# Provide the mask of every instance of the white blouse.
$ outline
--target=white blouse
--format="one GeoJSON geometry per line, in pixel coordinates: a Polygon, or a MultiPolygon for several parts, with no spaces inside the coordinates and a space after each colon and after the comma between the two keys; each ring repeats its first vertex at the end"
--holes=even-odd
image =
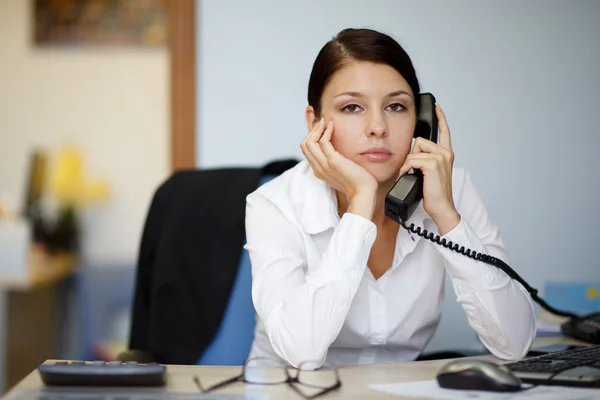
{"type": "MultiPolygon", "coordinates": [[[[326,361],[335,364],[396,362],[414,360],[432,337],[441,317],[445,271],[450,275],[457,299],[467,315],[469,324],[492,354],[502,359],[520,359],[526,354],[535,336],[534,311],[530,296],[522,286],[497,268],[452,251],[399,228],[392,266],[376,281],[367,266],[370,251],[377,234],[376,225],[363,217],[347,212],[339,219],[335,193],[329,185],[315,177],[308,162],[302,162],[261,187],[247,197],[246,222],[247,246],[252,266],[252,296],[257,315],[257,323],[250,357],[271,357],[296,366],[304,361],[314,361],[316,368],[326,361]]],[[[461,222],[444,237],[467,248],[494,256],[507,262],[504,245],[466,171],[455,167],[453,173],[453,197],[461,222]]],[[[437,227],[420,203],[408,222],[437,233],[437,227]]]]}

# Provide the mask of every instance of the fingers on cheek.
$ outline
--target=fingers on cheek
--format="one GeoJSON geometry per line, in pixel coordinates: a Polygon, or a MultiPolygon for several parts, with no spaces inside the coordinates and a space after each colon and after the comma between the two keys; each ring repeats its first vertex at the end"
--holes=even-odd
{"type": "Polygon", "coordinates": [[[303,150],[305,156],[310,165],[315,173],[315,175],[320,174],[322,174],[322,169],[316,158],[314,156],[308,147],[305,147],[303,150]]]}
{"type": "Polygon", "coordinates": [[[319,147],[318,143],[313,142],[309,142],[306,147],[307,147],[308,151],[313,157],[314,159],[318,159],[316,155],[320,153],[318,152],[321,152],[320,145],[319,147]]]}
{"type": "Polygon", "coordinates": [[[418,137],[415,139],[414,146],[416,149],[420,149],[421,145],[421,144],[423,140],[421,137],[418,137]]]}
{"type": "Polygon", "coordinates": [[[414,157],[411,157],[405,164],[408,170],[409,169],[418,169],[422,167],[423,162],[414,157]]]}
{"type": "Polygon", "coordinates": [[[407,160],[401,168],[400,173],[400,175],[403,175],[407,173],[412,167],[411,163],[407,160]]]}
{"type": "Polygon", "coordinates": [[[328,147],[327,147],[329,143],[325,140],[322,138],[318,143],[319,146],[321,151],[326,155],[327,155],[328,149],[328,147]]]}

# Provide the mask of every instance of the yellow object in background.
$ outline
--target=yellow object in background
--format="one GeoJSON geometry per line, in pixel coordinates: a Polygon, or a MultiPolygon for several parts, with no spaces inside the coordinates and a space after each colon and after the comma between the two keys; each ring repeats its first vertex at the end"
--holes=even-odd
{"type": "Polygon", "coordinates": [[[60,203],[65,203],[69,204],[78,203],[81,191],[81,187],[83,183],[83,175],[82,166],[83,162],[81,153],[73,148],[65,148],[57,155],[56,166],[51,181],[51,189],[60,203]]]}
{"type": "Polygon", "coordinates": [[[587,294],[587,297],[592,300],[597,298],[598,296],[598,289],[595,287],[589,287],[586,294],[587,294]]]}
{"type": "Polygon", "coordinates": [[[86,183],[83,189],[84,196],[86,203],[105,201],[109,198],[109,191],[108,186],[105,182],[99,181],[91,181],[86,183]]]}
{"type": "Polygon", "coordinates": [[[84,158],[82,152],[73,147],[64,147],[59,153],[56,160],[56,164],[50,182],[51,190],[59,202],[64,205],[81,206],[89,203],[106,201],[109,196],[109,189],[107,183],[99,180],[93,181],[87,179],[84,173],[84,158]]]}

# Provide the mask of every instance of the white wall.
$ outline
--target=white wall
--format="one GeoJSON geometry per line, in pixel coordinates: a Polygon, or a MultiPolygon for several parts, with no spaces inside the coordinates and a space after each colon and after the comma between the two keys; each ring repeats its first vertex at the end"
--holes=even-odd
{"type": "MultiPolygon", "coordinates": [[[[513,267],[531,284],[541,288],[547,280],[600,280],[600,274],[595,249],[600,217],[597,207],[600,202],[600,136],[597,119],[600,87],[599,2],[594,0],[571,2],[552,0],[485,2],[455,0],[451,2],[382,0],[369,2],[359,0],[286,2],[274,0],[255,1],[199,1],[198,14],[198,104],[199,132],[197,152],[200,166],[260,164],[277,157],[301,156],[299,144],[305,134],[304,115],[308,77],[317,52],[327,40],[345,27],[371,27],[392,34],[413,57],[423,91],[433,91],[448,117],[458,164],[468,168],[494,220],[501,226],[513,267]]],[[[468,325],[451,292],[447,294],[442,325],[429,349],[474,345],[468,325]]]]}
{"type": "Polygon", "coordinates": [[[90,175],[105,178],[110,184],[112,195],[109,202],[85,213],[83,255],[86,260],[95,265],[118,263],[132,265],[136,258],[142,225],[153,191],[168,172],[168,56],[167,48],[155,49],[128,48],[124,49],[59,49],[35,48],[31,41],[31,1],[3,0],[0,6],[0,196],[9,197],[20,206],[23,199],[29,151],[37,145],[54,152],[67,142],[79,146],[86,154],[86,168],[90,175]]]}

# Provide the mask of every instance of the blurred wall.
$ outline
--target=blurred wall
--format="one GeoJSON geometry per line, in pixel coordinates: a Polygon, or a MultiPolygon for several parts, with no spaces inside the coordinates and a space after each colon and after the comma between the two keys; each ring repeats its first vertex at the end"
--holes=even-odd
{"type": "Polygon", "coordinates": [[[83,256],[95,265],[112,264],[132,264],[136,256],[142,225],[153,191],[168,172],[168,93],[169,77],[167,48],[153,49],[131,48],[35,48],[32,44],[32,0],[2,0],[0,6],[0,196],[21,207],[29,153],[36,145],[54,152],[67,143],[80,147],[86,154],[86,169],[89,175],[103,178],[108,181],[112,194],[108,203],[88,209],[84,216],[83,256]]]}
{"type": "MultiPolygon", "coordinates": [[[[235,0],[226,1],[198,1],[198,128],[197,153],[200,166],[260,164],[277,157],[302,156],[299,145],[306,133],[304,118],[307,85],[311,68],[319,49],[341,29],[349,27],[371,27],[392,34],[411,55],[423,90],[434,93],[449,119],[457,165],[467,167],[493,218],[499,225],[510,256],[510,265],[534,286],[541,289],[547,280],[600,282],[600,271],[595,253],[600,203],[600,137],[597,120],[600,86],[599,1],[519,0],[477,2],[472,0],[434,1],[362,0],[285,2],[273,0],[254,2],[235,0]]],[[[474,346],[475,336],[466,323],[466,317],[457,304],[452,288],[448,284],[441,326],[429,349],[474,346]]]]}

